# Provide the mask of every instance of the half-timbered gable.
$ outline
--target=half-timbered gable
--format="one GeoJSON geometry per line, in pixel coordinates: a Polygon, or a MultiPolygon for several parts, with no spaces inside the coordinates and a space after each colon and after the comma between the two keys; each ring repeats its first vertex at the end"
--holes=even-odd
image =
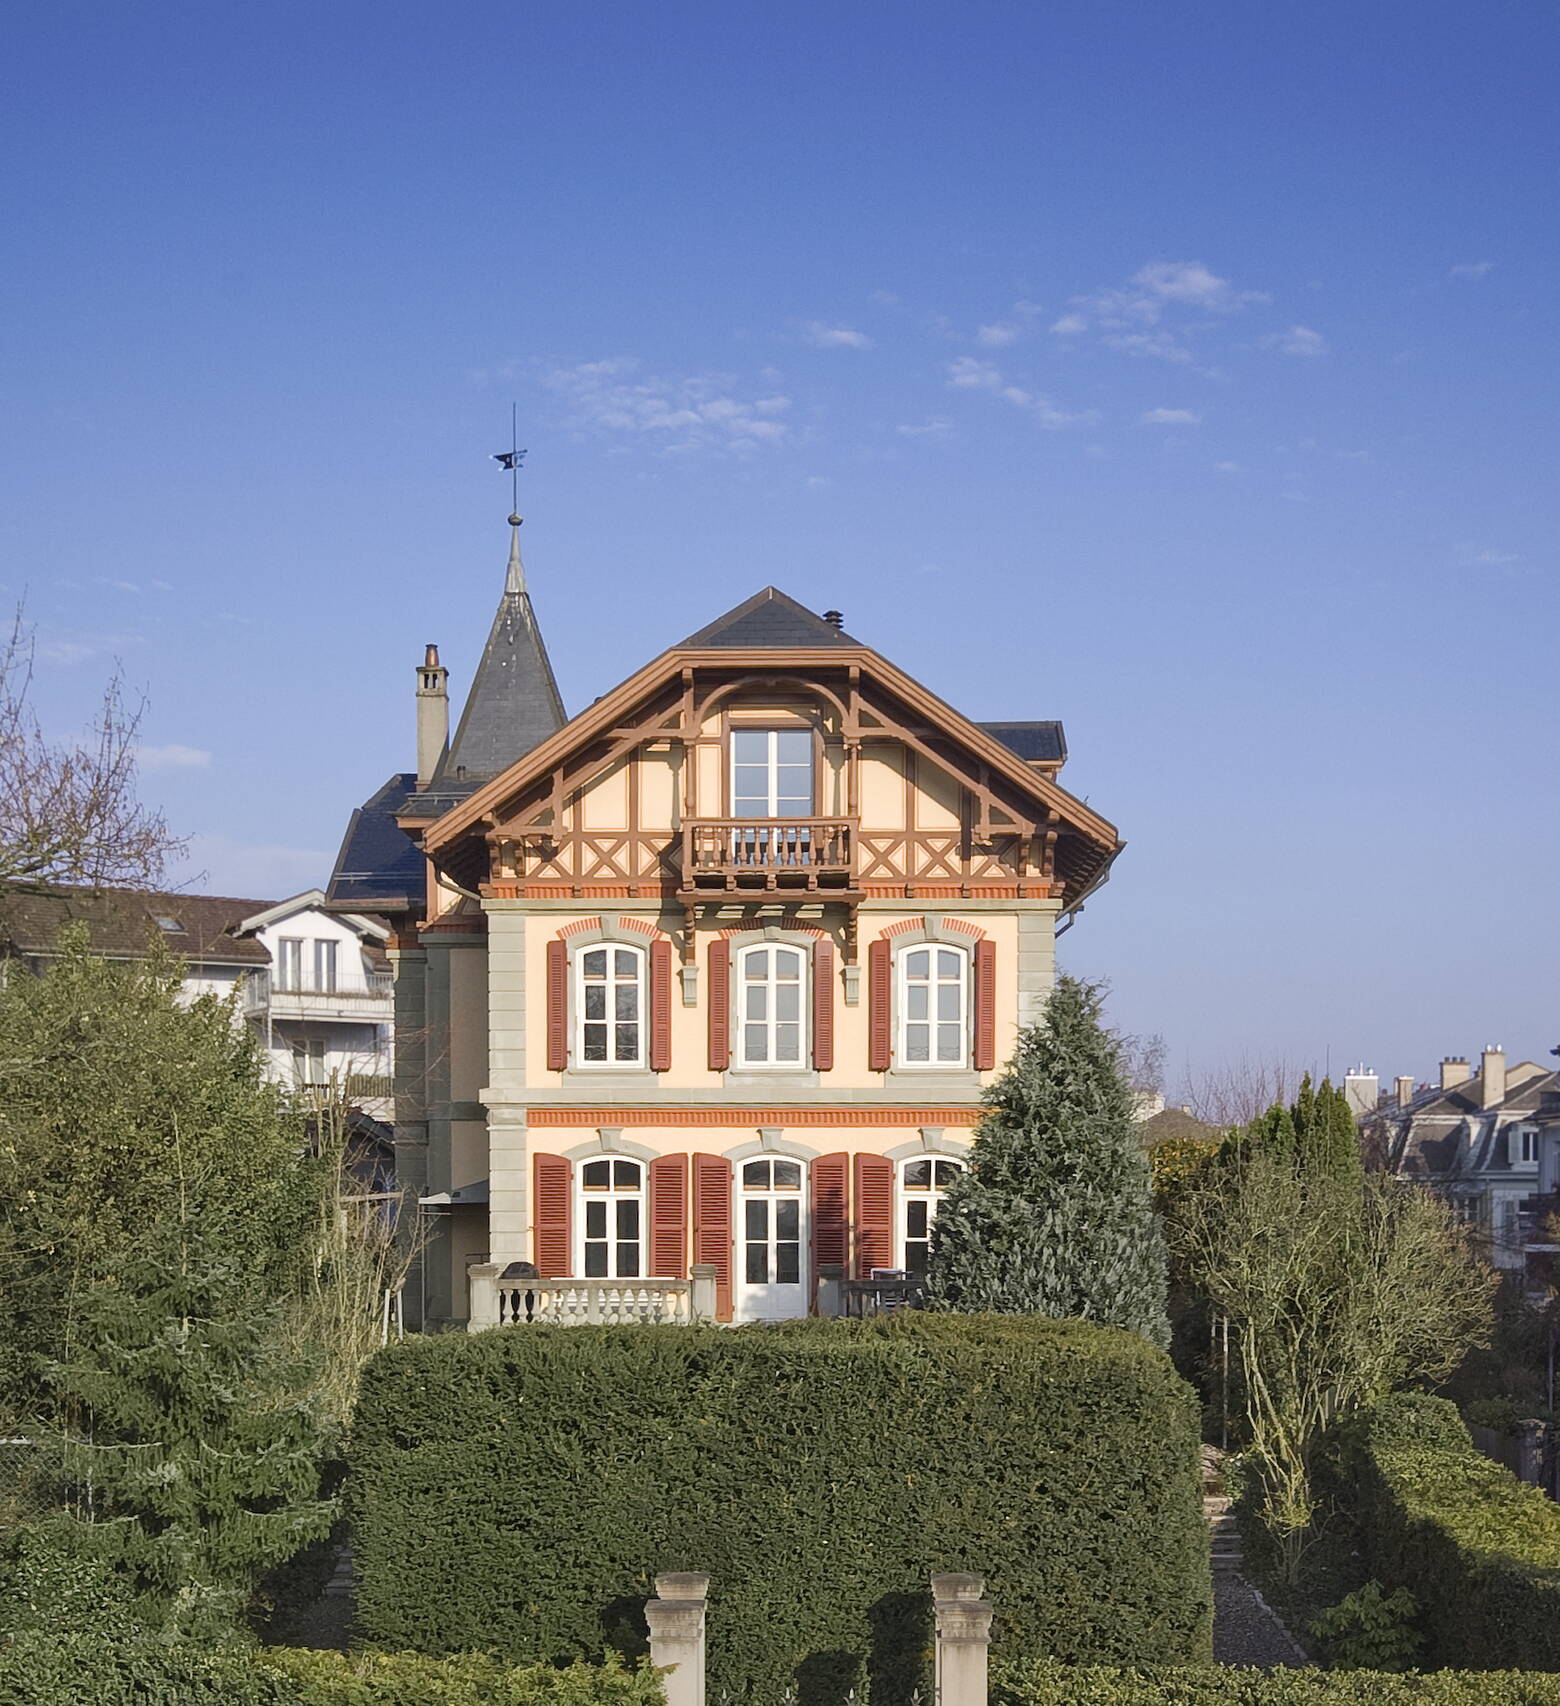
{"type": "Polygon", "coordinates": [[[1055,722],[975,724],[842,628],[770,587],[668,650],[559,727],[554,718],[499,771],[458,789],[448,774],[387,799],[429,871],[419,916],[400,919],[406,1029],[422,1034],[422,1083],[404,1086],[431,1239],[425,1277],[429,1321],[712,1314],[739,1321],[861,1306],[909,1291],[924,1268],[939,1196],[961,1167],[984,1087],[1050,992],[1056,924],[1103,881],[1121,844],[1113,827],[1059,784],[1066,746],[1055,722]]]}

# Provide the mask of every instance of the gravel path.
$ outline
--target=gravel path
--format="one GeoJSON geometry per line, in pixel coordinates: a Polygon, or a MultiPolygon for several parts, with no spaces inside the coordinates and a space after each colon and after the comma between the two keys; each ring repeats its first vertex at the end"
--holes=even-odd
{"type": "Polygon", "coordinates": [[[1254,1666],[1266,1669],[1303,1666],[1312,1663],[1259,1592],[1239,1574],[1222,1572],[1215,1575],[1213,1587],[1214,1603],[1213,1651],[1215,1664],[1234,1666],[1254,1666]]]}

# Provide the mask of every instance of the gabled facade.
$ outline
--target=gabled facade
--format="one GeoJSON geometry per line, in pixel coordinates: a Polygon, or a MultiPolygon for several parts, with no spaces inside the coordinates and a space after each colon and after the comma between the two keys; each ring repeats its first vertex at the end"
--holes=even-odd
{"type": "MultiPolygon", "coordinates": [[[[417,1308],[431,1327],[543,1314],[554,1320],[699,1313],[739,1322],[837,1310],[924,1267],[939,1194],[962,1166],[983,1090],[1052,989],[1056,925],[1103,881],[1120,844],[1115,828],[1058,784],[1066,749],[1057,723],[975,724],[846,631],[770,587],[660,655],[574,718],[534,738],[557,694],[537,694],[512,762],[487,777],[455,776],[425,715],[418,785],[393,780],[349,833],[332,898],[383,909],[405,896],[395,922],[398,1170],[430,1215],[417,1308]],[[390,814],[427,864],[420,894],[399,849],[381,877],[355,848],[381,840],[390,814]]],[[[534,677],[552,683],[527,601],[511,625],[534,677]]],[[[420,710],[442,684],[433,652],[419,674],[420,710]]],[[[468,704],[462,727],[494,727],[487,708],[468,704]]],[[[505,599],[525,596],[515,547],[505,599]]]]}
{"type": "Polygon", "coordinates": [[[1391,1095],[1377,1101],[1374,1078],[1359,1072],[1350,1081],[1368,1083],[1372,1106],[1360,1122],[1368,1149],[1399,1175],[1420,1182],[1452,1202],[1461,1220],[1478,1234],[1492,1261],[1502,1269],[1546,1285],[1556,1249],[1553,1221],[1560,1212],[1560,1073],[1530,1061],[1509,1064],[1502,1048],[1485,1048],[1475,1070],[1465,1057],[1447,1057],[1441,1061],[1437,1084],[1420,1086],[1411,1077],[1399,1078],[1391,1095]]]}

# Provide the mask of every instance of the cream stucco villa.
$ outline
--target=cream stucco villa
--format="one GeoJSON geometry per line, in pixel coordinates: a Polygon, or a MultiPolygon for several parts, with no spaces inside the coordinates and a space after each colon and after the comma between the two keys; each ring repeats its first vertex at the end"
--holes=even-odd
{"type": "Polygon", "coordinates": [[[396,1014],[395,1126],[399,1180],[418,1202],[425,1246],[407,1314],[432,1329],[509,1321],[711,1317],[740,1322],[871,1307],[914,1288],[942,1188],[961,1169],[982,1089],[1051,989],[1056,929],[1104,879],[1121,844],[1114,827],[1057,783],[1066,748],[1057,722],[972,723],[844,629],[769,587],[664,652],[567,721],[521,570],[518,518],[513,518],[507,586],[452,740],[445,673],[432,646],[417,671],[418,771],[394,776],[352,819],[329,890],[332,905],[389,917],[396,1014]]]}

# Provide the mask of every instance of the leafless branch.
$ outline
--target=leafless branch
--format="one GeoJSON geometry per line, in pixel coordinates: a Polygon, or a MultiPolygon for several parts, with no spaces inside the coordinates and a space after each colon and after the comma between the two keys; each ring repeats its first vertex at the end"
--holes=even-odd
{"type": "Polygon", "coordinates": [[[1274,1104],[1294,1101],[1304,1069],[1286,1058],[1241,1056],[1199,1071],[1188,1071],[1176,1101],[1199,1119],[1217,1127],[1244,1127],[1274,1104]]]}

